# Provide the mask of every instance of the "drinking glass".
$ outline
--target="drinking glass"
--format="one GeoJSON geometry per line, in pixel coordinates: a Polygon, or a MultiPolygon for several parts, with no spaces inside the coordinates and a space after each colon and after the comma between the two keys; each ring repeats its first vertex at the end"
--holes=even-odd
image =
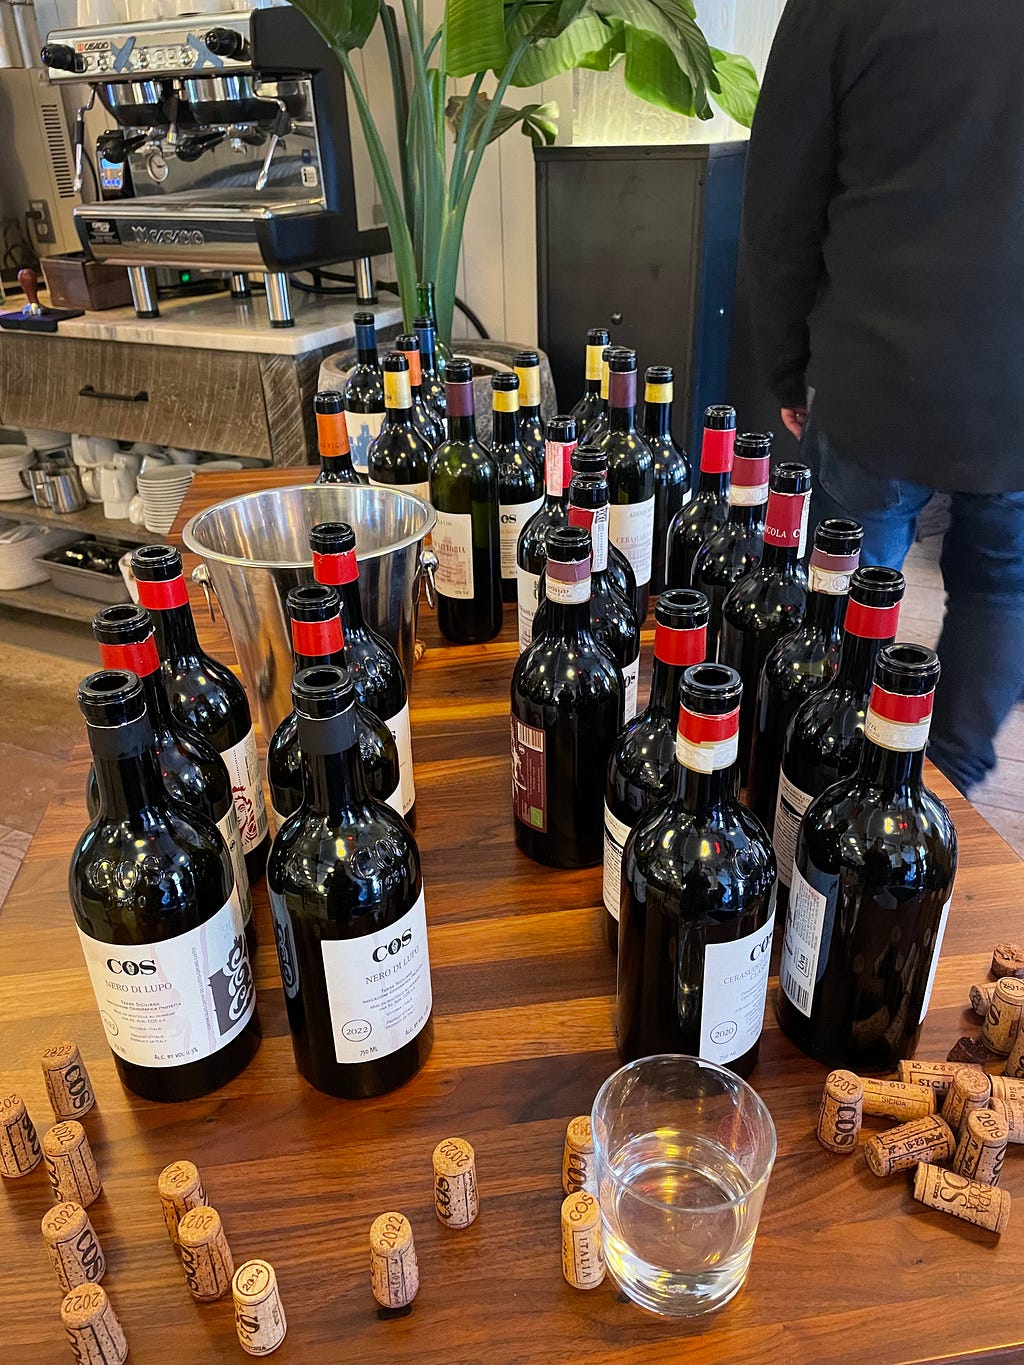
{"type": "Polygon", "coordinates": [[[753,1089],[732,1072],[696,1057],[660,1055],[636,1060],[614,1073],[599,1090],[592,1110],[592,1124],[605,1256],[611,1276],[630,1299],[655,1313],[680,1317],[702,1314],[723,1305],[736,1294],[745,1279],[766,1190],[776,1154],[776,1132],[768,1109],[753,1089]]]}

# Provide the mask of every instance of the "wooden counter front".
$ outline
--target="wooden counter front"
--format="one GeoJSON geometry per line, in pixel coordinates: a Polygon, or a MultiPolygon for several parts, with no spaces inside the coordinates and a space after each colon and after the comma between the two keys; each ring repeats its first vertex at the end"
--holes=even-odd
{"type": "MultiPolygon", "coordinates": [[[[84,820],[85,751],[77,752],[0,917],[0,1085],[21,1091],[41,1133],[49,1117],[38,1057],[52,1037],[69,1032],[80,1045],[99,1099],[85,1121],[105,1190],[88,1211],[108,1257],[105,1285],[123,1325],[135,1365],[242,1361],[229,1301],[200,1305],[191,1300],[164,1229],[155,1181],[162,1166],[179,1157],[197,1162],[239,1262],[258,1255],[274,1264],[290,1329],[274,1360],[312,1365],[330,1361],[538,1363],[562,1361],[815,1362],[1021,1358],[1024,1309],[1018,1290],[1024,1256],[1024,1150],[1010,1148],[1002,1183],[1021,1204],[1002,1240],[914,1205],[907,1178],[875,1179],[862,1159],[830,1157],[815,1143],[814,1124],[824,1071],[793,1050],[769,1015],[754,1077],[778,1125],[779,1151],[746,1286],[722,1312],[688,1324],[658,1319],[619,1299],[610,1280],[586,1294],[568,1288],[559,1265],[560,1160],[566,1122],[589,1109],[597,1087],[617,1065],[612,1033],[614,965],[603,940],[599,869],[561,874],[534,865],[515,850],[509,803],[508,684],[516,652],[513,611],[497,642],[458,650],[439,641],[433,616],[423,609],[420,632],[430,647],[414,678],[412,726],[434,989],[435,1047],[425,1070],[401,1090],[374,1101],[347,1103],[315,1093],[295,1071],[264,889],[256,897],[261,944],[256,961],[264,1041],[248,1070],[220,1091],[193,1103],[162,1106],[136,1099],[121,1088],[107,1050],[68,906],[66,864],[84,820]],[[407,1214],[414,1225],[422,1286],[409,1317],[381,1321],[370,1292],[367,1241],[372,1218],[391,1207],[407,1214]],[[431,1150],[446,1135],[465,1136],[475,1147],[482,1211],[471,1229],[454,1233],[441,1228],[432,1209],[431,1150]]],[[[967,803],[936,777],[961,834],[961,871],[919,1057],[942,1057],[974,1018],[963,1013],[969,985],[985,977],[994,942],[1024,938],[1021,863],[967,803]]],[[[58,1317],[59,1296],[38,1229],[50,1199],[43,1168],[0,1192],[0,1237],[4,1252],[0,1359],[20,1364],[71,1360],[58,1317]]],[[[646,632],[643,678],[649,677],[650,636],[646,632]]]]}

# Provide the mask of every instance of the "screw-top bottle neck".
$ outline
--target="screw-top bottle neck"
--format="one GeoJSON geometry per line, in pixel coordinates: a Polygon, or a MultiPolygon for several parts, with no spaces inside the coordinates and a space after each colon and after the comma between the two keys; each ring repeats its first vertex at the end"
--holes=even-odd
{"type": "Polygon", "coordinates": [[[650,694],[647,710],[649,715],[678,718],[678,703],[680,682],[685,669],[705,660],[707,652],[707,609],[700,624],[682,628],[676,628],[660,620],[656,622],[654,654],[650,694]]]}
{"type": "Polygon", "coordinates": [[[519,398],[519,407],[525,416],[532,416],[539,411],[541,403],[541,393],[540,370],[539,364],[515,365],[514,370],[520,381],[519,398]]]}
{"type": "Polygon", "coordinates": [[[356,314],[355,325],[355,338],[358,364],[378,369],[379,363],[375,324],[371,316],[370,321],[360,320],[360,316],[356,314]]]}
{"type": "MultiPolygon", "coordinates": [[[[850,578],[859,565],[860,554],[859,547],[853,553],[834,553],[819,542],[830,523],[826,522],[818,530],[808,566],[809,585],[806,604],[806,619],[809,625],[821,633],[826,639],[837,640],[841,638],[843,620],[846,612],[850,578]]],[[[848,544],[859,544],[858,533],[861,528],[857,527],[848,536],[848,544]]]]}
{"type": "Polygon", "coordinates": [[[111,670],[129,670],[138,676],[142,685],[147,714],[155,734],[173,729],[173,719],[168,698],[160,674],[160,662],[154,630],[150,628],[144,638],[133,641],[117,642],[98,640],[100,659],[104,668],[111,670]]]}
{"type": "Polygon", "coordinates": [[[293,686],[293,701],[296,713],[298,745],[303,757],[304,804],[308,810],[327,819],[330,824],[337,824],[346,812],[367,804],[365,780],[359,751],[354,698],[351,681],[339,668],[317,666],[297,672],[293,686]],[[325,701],[324,697],[332,688],[337,695],[325,701]]]}
{"type": "Polygon", "coordinates": [[[722,665],[703,663],[685,668],[680,686],[676,752],[676,798],[689,811],[699,817],[734,796],[736,778],[735,767],[738,755],[740,703],[742,691],[738,673],[722,665]]]}
{"type": "Polygon", "coordinates": [[[323,542],[326,537],[317,535],[320,528],[314,528],[311,537],[314,579],[317,583],[337,587],[340,596],[345,627],[349,632],[362,628],[364,621],[358,585],[359,572],[354,543],[344,549],[329,549],[323,542]]]}
{"type": "Polygon", "coordinates": [[[872,686],[866,713],[860,779],[889,793],[921,784],[924,754],[928,739],[939,668],[936,652],[921,646],[900,644],[883,646],[876,659],[872,686]]]}
{"type": "Polygon", "coordinates": [[[611,370],[609,380],[609,430],[619,433],[633,433],[636,429],[636,370],[623,371],[611,370]]]}
{"type": "Polygon", "coordinates": [[[671,439],[671,422],[674,393],[674,383],[671,367],[651,367],[647,372],[645,378],[645,394],[643,430],[645,435],[663,440],[671,439]]]}
{"type": "Polygon", "coordinates": [[[173,664],[195,659],[201,653],[184,577],[179,570],[176,577],[149,581],[138,573],[138,560],[133,558],[140,604],[151,613],[159,653],[162,659],[173,664]]]}
{"type": "Polygon", "coordinates": [[[344,663],[344,638],[340,612],[324,620],[310,621],[299,620],[294,617],[289,620],[295,673],[307,668],[329,664],[341,667],[344,663]]]}
{"type": "Polygon", "coordinates": [[[586,347],[584,392],[586,396],[597,396],[601,394],[602,374],[602,354],[608,343],[606,339],[596,342],[588,341],[586,347]]]}
{"type": "Polygon", "coordinates": [[[100,815],[114,821],[128,821],[135,829],[145,824],[151,813],[161,812],[167,798],[156,754],[153,726],[146,710],[144,688],[138,677],[125,670],[103,670],[84,679],[78,691],[79,706],[85,716],[100,804],[100,815]]]}
{"type": "Polygon", "coordinates": [[[492,444],[507,447],[519,446],[520,391],[515,388],[493,388],[492,393],[492,444]]]}
{"type": "Polygon", "coordinates": [[[877,656],[882,647],[893,643],[897,634],[900,607],[898,602],[887,606],[873,606],[857,599],[852,590],[845,607],[843,634],[837,676],[840,682],[860,695],[868,693],[877,656]]]}
{"type": "Polygon", "coordinates": [[[474,396],[472,379],[454,381],[447,377],[453,367],[449,365],[446,375],[445,385],[449,438],[452,441],[469,443],[476,439],[474,396]]]}

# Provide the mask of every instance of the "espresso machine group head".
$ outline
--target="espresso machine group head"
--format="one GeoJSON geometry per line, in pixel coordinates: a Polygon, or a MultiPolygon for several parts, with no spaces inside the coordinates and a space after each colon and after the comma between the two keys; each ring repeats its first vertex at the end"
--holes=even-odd
{"type": "Polygon", "coordinates": [[[235,292],[244,291],[248,273],[264,275],[271,325],[293,325],[287,272],[353,260],[359,299],[372,298],[370,257],[390,250],[387,229],[374,224],[372,177],[358,174],[351,139],[359,124],[351,118],[344,74],[335,56],[302,14],[288,5],[270,8],[52,31],[41,54],[53,82],[85,82],[91,90],[76,119],[76,178],[81,188],[86,116],[97,100],[111,123],[95,140],[97,200],[74,208],[76,225],[83,244],[96,260],[128,266],[136,312],[141,316],[157,315],[156,295],[146,266],[230,271],[235,292]]]}

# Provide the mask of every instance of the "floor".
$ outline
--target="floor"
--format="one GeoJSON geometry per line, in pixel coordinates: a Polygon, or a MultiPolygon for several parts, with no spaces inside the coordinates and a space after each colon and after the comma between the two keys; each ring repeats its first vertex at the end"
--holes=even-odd
{"type": "MultiPolygon", "coordinates": [[[[66,759],[81,733],[81,720],[75,699],[77,682],[97,664],[95,646],[86,630],[56,620],[37,625],[29,616],[0,609],[0,886],[1,905],[30,840],[61,777],[66,759]]],[[[975,806],[1016,851],[1024,858],[1024,705],[1017,706],[998,740],[999,767],[974,795],[975,806]]],[[[905,565],[908,587],[901,616],[901,638],[931,645],[937,640],[944,603],[937,559],[942,537],[929,535],[915,546],[905,565]]]]}

